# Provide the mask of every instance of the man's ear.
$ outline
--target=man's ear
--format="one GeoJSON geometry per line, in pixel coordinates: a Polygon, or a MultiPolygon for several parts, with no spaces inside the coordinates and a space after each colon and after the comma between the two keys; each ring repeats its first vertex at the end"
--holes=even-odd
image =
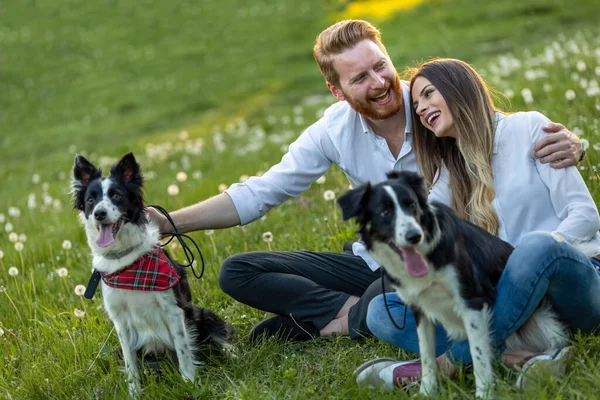
{"type": "Polygon", "coordinates": [[[346,100],[344,95],[342,91],[338,88],[329,82],[327,82],[327,86],[330,91],[334,97],[340,101],[344,101],[346,100]]]}

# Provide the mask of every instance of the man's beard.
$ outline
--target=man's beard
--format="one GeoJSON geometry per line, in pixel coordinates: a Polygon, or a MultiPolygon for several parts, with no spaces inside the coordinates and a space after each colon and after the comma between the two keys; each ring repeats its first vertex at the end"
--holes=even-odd
{"type": "Polygon", "coordinates": [[[383,106],[379,106],[381,109],[376,109],[377,105],[369,100],[358,100],[349,96],[344,93],[346,100],[351,107],[366,118],[372,120],[381,120],[389,118],[397,114],[403,106],[402,97],[401,85],[399,77],[396,75],[395,81],[387,82],[385,90],[390,89],[390,91],[393,95],[393,101],[383,106]]]}

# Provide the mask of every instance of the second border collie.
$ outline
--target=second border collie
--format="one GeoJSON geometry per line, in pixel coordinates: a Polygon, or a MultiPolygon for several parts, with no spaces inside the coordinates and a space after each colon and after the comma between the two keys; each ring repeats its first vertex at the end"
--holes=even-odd
{"type": "Polygon", "coordinates": [[[108,177],[102,177],[101,171],[82,156],[76,155],[73,171],[74,208],[79,210],[93,258],[93,268],[101,274],[104,308],[114,325],[120,341],[127,374],[130,395],[136,397],[140,395],[141,389],[136,357],[137,352],[165,354],[177,363],[184,379],[194,381],[196,371],[209,351],[226,354],[231,347],[232,328],[210,310],[198,307],[192,303],[191,291],[184,268],[173,261],[159,245],[160,235],[157,226],[145,217],[142,188],[143,180],[140,167],[130,152],[113,166],[108,177]]]}
{"type": "MultiPolygon", "coordinates": [[[[477,226],[459,218],[450,208],[440,203],[428,203],[426,188],[422,176],[409,172],[390,172],[387,181],[374,185],[367,184],[349,191],[338,199],[345,220],[354,217],[359,225],[359,232],[370,254],[381,265],[403,301],[413,312],[416,320],[422,366],[421,394],[433,395],[437,385],[435,347],[435,323],[441,323],[452,340],[468,339],[476,381],[476,397],[486,397],[490,395],[493,379],[493,353],[489,329],[496,286],[508,259],[513,250],[512,246],[477,226]]],[[[545,301],[523,327],[507,340],[508,347],[538,352],[563,347],[566,342],[566,331],[545,301]]]]}

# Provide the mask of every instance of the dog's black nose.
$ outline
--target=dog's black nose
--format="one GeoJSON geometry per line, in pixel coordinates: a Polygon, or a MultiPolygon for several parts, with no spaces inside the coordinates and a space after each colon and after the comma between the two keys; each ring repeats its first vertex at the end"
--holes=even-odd
{"type": "Polygon", "coordinates": [[[422,237],[421,233],[415,230],[414,230],[406,233],[405,237],[406,241],[412,244],[416,244],[420,242],[422,237]]]}
{"type": "Polygon", "coordinates": [[[94,212],[94,216],[97,221],[102,221],[106,218],[107,214],[108,213],[104,210],[97,210],[95,211],[94,212]]]}

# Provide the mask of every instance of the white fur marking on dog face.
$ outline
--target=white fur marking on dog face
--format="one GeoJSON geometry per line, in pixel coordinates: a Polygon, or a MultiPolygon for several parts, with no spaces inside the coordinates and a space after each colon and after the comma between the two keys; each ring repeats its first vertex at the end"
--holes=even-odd
{"type": "Polygon", "coordinates": [[[406,234],[410,231],[418,231],[423,237],[423,230],[412,214],[408,214],[401,208],[394,190],[389,186],[383,186],[384,189],[388,194],[394,205],[396,219],[394,228],[395,230],[395,242],[400,246],[414,246],[406,240],[406,234]]]}
{"type": "Polygon", "coordinates": [[[107,213],[106,218],[102,223],[115,223],[123,214],[110,199],[109,194],[110,187],[114,184],[110,178],[102,180],[102,200],[96,204],[92,213],[91,212],[91,217],[94,218],[94,213],[97,211],[104,211],[107,213]]]}

